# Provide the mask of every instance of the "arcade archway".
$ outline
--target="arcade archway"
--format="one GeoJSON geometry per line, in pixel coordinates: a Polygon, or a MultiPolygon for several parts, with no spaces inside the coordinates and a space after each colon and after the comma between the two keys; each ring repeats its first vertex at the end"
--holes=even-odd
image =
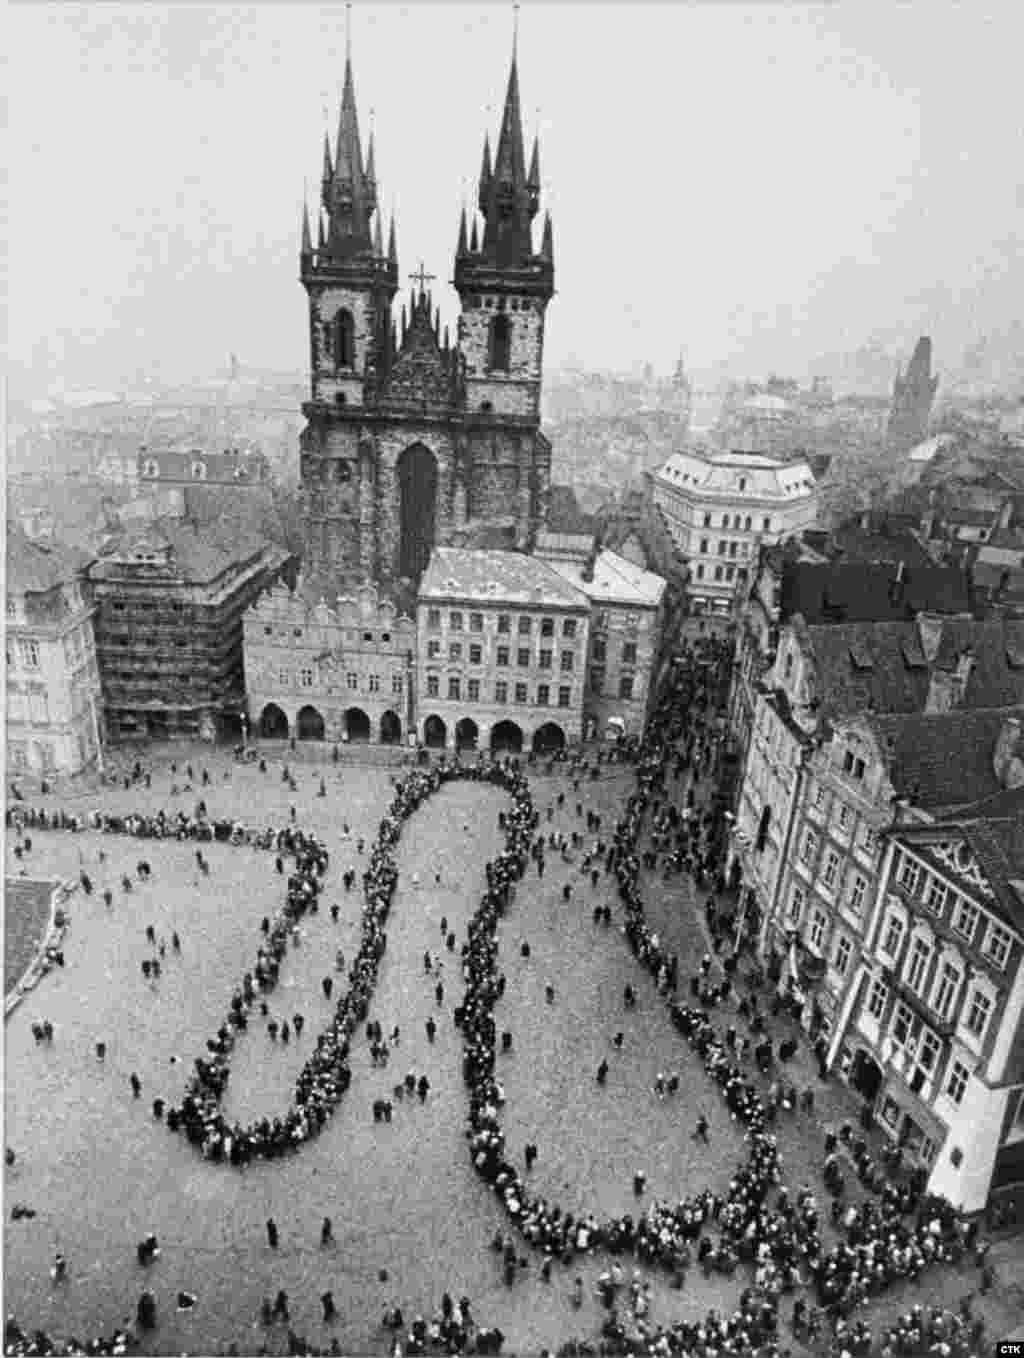
{"type": "Polygon", "coordinates": [[[383,714],[380,720],[380,741],[384,744],[397,744],[401,742],[402,732],[401,721],[395,712],[389,710],[383,714]]]}
{"type": "Polygon", "coordinates": [[[473,719],[467,717],[460,720],[457,724],[455,734],[456,750],[476,750],[479,734],[478,726],[473,719]]]}
{"type": "Polygon", "coordinates": [[[499,752],[520,753],[523,746],[523,734],[521,728],[515,723],[509,720],[504,720],[497,723],[492,729],[490,747],[493,752],[499,752]]]}
{"type": "Polygon", "coordinates": [[[435,714],[427,717],[424,723],[424,744],[430,748],[444,749],[446,745],[447,735],[446,723],[435,714]]]}
{"type": "Polygon", "coordinates": [[[346,710],[344,714],[344,729],[349,743],[364,743],[370,741],[371,727],[369,716],[361,709],[354,707],[346,710]]]}
{"type": "Polygon", "coordinates": [[[297,736],[299,740],[322,741],[325,737],[325,728],[324,719],[317,709],[311,706],[301,708],[297,716],[297,736]]]}
{"type": "Polygon", "coordinates": [[[273,703],[269,703],[264,708],[261,714],[259,724],[259,733],[262,738],[277,740],[287,739],[289,734],[289,724],[287,716],[279,706],[273,703]]]}
{"type": "Polygon", "coordinates": [[[556,722],[547,722],[537,729],[532,740],[532,750],[539,754],[550,754],[565,748],[566,741],[564,731],[556,722]]]}

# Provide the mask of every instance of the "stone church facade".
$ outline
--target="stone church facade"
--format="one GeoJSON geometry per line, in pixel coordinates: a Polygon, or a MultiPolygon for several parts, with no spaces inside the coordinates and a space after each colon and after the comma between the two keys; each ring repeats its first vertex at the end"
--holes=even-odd
{"type": "Polygon", "coordinates": [[[533,222],[540,205],[539,149],[535,141],[529,169],[524,154],[517,67],[513,57],[496,153],[485,139],[477,202],[471,225],[463,211],[454,261],[454,283],[461,304],[456,341],[443,331],[422,269],[397,323],[391,311],[400,282],[394,219],[385,249],[372,136],[364,162],[359,134],[351,64],[347,60],[339,129],[334,152],[326,138],[316,245],[307,212],[303,217],[299,275],[309,297],[311,397],[303,406],[300,476],[307,581],[319,582],[327,599],[372,580],[384,594],[410,598],[435,546],[487,544],[529,551],[548,514],[552,449],[539,427],[545,314],[554,291],[553,238],[550,216],[545,219],[539,252],[533,248],[533,222]]]}

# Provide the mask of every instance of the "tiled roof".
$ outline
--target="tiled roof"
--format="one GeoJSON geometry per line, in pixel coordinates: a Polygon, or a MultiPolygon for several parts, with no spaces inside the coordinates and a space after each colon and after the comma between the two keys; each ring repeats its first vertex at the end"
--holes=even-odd
{"type": "Polygon", "coordinates": [[[570,583],[550,564],[521,553],[485,550],[481,551],[441,547],[434,550],[420,585],[420,600],[450,599],[491,601],[534,606],[542,604],[562,607],[585,608],[589,607],[586,595],[570,583]]]}
{"type": "Polygon", "coordinates": [[[83,570],[90,558],[85,552],[54,540],[40,541],[29,537],[18,522],[8,521],[6,527],[6,589],[9,594],[44,593],[71,579],[74,574],[83,570]]]}
{"type": "Polygon", "coordinates": [[[593,580],[583,580],[575,563],[561,562],[552,563],[554,569],[584,592],[595,602],[623,604],[639,607],[657,607],[668,585],[663,577],[645,570],[612,551],[606,550],[598,554],[594,563],[593,580]]]}
{"type": "Polygon", "coordinates": [[[150,550],[159,555],[166,552],[179,577],[191,583],[209,583],[232,568],[249,560],[272,546],[259,531],[242,523],[221,518],[200,529],[182,520],[163,519],[134,533],[125,534],[92,568],[91,575],[99,579],[120,575],[125,568],[121,563],[126,557],[130,561],[135,553],[150,550]]]}
{"type": "Polygon", "coordinates": [[[887,532],[861,528],[847,525],[836,530],[832,536],[834,546],[844,562],[865,562],[897,565],[902,561],[907,569],[931,568],[933,564],[927,552],[909,530],[900,530],[887,532]]]}
{"type": "Polygon", "coordinates": [[[919,611],[949,613],[968,612],[970,607],[966,579],[957,568],[928,565],[905,569],[901,585],[896,584],[898,567],[857,561],[824,564],[802,561],[787,561],[783,567],[780,602],[780,617],[785,620],[799,613],[810,625],[826,622],[877,622],[912,618],[919,611]]]}
{"type": "Polygon", "coordinates": [[[944,714],[913,714],[874,716],[868,719],[889,762],[889,775],[898,794],[907,796],[912,804],[933,814],[948,813],[997,796],[1004,791],[993,769],[993,752],[1006,719],[1013,717],[1024,722],[1024,706],[1001,710],[955,711],[944,714]]]}
{"type": "Polygon", "coordinates": [[[959,709],[1005,708],[1024,704],[1024,668],[1010,660],[1024,653],[1024,620],[997,619],[945,618],[933,668],[909,662],[906,650],[914,659],[921,640],[915,622],[890,622],[818,625],[806,628],[807,641],[816,662],[820,717],[843,717],[866,711],[888,714],[924,712],[931,681],[931,668],[951,669],[959,652],[972,651],[973,665],[959,709]]]}

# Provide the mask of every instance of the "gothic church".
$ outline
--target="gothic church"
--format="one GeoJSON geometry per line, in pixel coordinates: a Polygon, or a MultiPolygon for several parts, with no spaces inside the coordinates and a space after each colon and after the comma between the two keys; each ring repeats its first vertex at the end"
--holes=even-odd
{"type": "Polygon", "coordinates": [[[534,251],[533,228],[540,197],[539,149],[535,140],[528,170],[525,161],[516,57],[514,53],[494,162],[486,137],[477,200],[471,226],[463,209],[454,261],[454,284],[461,302],[456,344],[443,333],[422,273],[397,326],[391,308],[400,283],[394,219],[385,250],[372,135],[363,162],[351,66],[347,57],[338,134],[333,156],[326,134],[317,239],[313,244],[308,208],[303,213],[299,276],[309,298],[311,399],[303,405],[300,481],[305,543],[304,579],[328,600],[366,581],[399,596],[415,587],[435,545],[530,548],[547,518],[552,447],[539,429],[545,313],[554,291],[553,239],[550,215],[545,216],[539,253],[534,251]]]}

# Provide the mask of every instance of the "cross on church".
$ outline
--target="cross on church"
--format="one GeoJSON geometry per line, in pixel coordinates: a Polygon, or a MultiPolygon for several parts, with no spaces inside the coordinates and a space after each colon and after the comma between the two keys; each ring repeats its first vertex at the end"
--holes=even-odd
{"type": "Polygon", "coordinates": [[[436,281],[436,276],[425,272],[423,262],[421,259],[419,270],[409,275],[411,280],[419,283],[420,293],[424,292],[426,281],[436,281]]]}

